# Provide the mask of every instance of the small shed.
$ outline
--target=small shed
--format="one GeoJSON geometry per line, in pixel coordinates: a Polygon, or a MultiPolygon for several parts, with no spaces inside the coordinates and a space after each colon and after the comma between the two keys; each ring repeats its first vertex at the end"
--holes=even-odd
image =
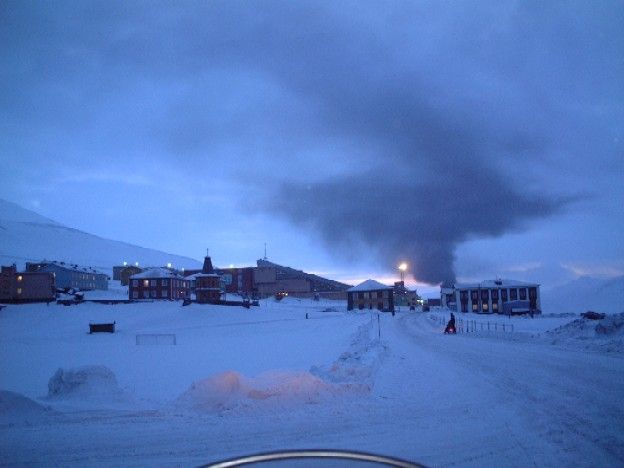
{"type": "Polygon", "coordinates": [[[393,287],[385,285],[374,280],[369,279],[347,290],[347,294],[348,310],[358,309],[359,310],[377,310],[390,312],[394,312],[394,306],[393,287]]]}

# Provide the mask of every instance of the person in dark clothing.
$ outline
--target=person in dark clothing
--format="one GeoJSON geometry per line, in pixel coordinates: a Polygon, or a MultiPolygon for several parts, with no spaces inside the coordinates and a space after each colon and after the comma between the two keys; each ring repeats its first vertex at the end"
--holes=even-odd
{"type": "Polygon", "coordinates": [[[453,313],[451,313],[451,317],[447,324],[447,325],[444,331],[445,335],[447,333],[456,333],[455,321],[455,317],[453,313]]]}

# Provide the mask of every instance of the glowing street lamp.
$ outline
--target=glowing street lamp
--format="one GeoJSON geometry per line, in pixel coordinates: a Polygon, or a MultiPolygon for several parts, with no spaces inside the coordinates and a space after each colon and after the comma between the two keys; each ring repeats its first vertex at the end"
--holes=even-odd
{"type": "Polygon", "coordinates": [[[406,262],[401,262],[403,263],[399,264],[398,268],[400,271],[400,275],[401,281],[404,281],[404,276],[406,269],[407,271],[408,266],[406,262]]]}

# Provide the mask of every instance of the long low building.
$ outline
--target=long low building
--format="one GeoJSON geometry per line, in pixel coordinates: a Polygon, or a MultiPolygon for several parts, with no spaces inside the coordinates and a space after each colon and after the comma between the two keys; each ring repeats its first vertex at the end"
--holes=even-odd
{"type": "Polygon", "coordinates": [[[524,312],[539,313],[541,308],[540,301],[540,284],[506,279],[497,279],[495,280],[487,280],[477,283],[460,283],[450,287],[441,287],[441,299],[442,305],[460,312],[491,313],[517,313],[524,312]]]}

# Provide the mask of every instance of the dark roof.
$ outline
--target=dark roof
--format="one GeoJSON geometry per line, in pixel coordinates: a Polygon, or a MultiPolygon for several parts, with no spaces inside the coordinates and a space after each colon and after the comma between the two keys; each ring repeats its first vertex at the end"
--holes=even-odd
{"type": "Polygon", "coordinates": [[[214,269],[211,260],[210,256],[206,256],[204,260],[202,271],[203,274],[212,274],[214,273],[214,269]]]}

